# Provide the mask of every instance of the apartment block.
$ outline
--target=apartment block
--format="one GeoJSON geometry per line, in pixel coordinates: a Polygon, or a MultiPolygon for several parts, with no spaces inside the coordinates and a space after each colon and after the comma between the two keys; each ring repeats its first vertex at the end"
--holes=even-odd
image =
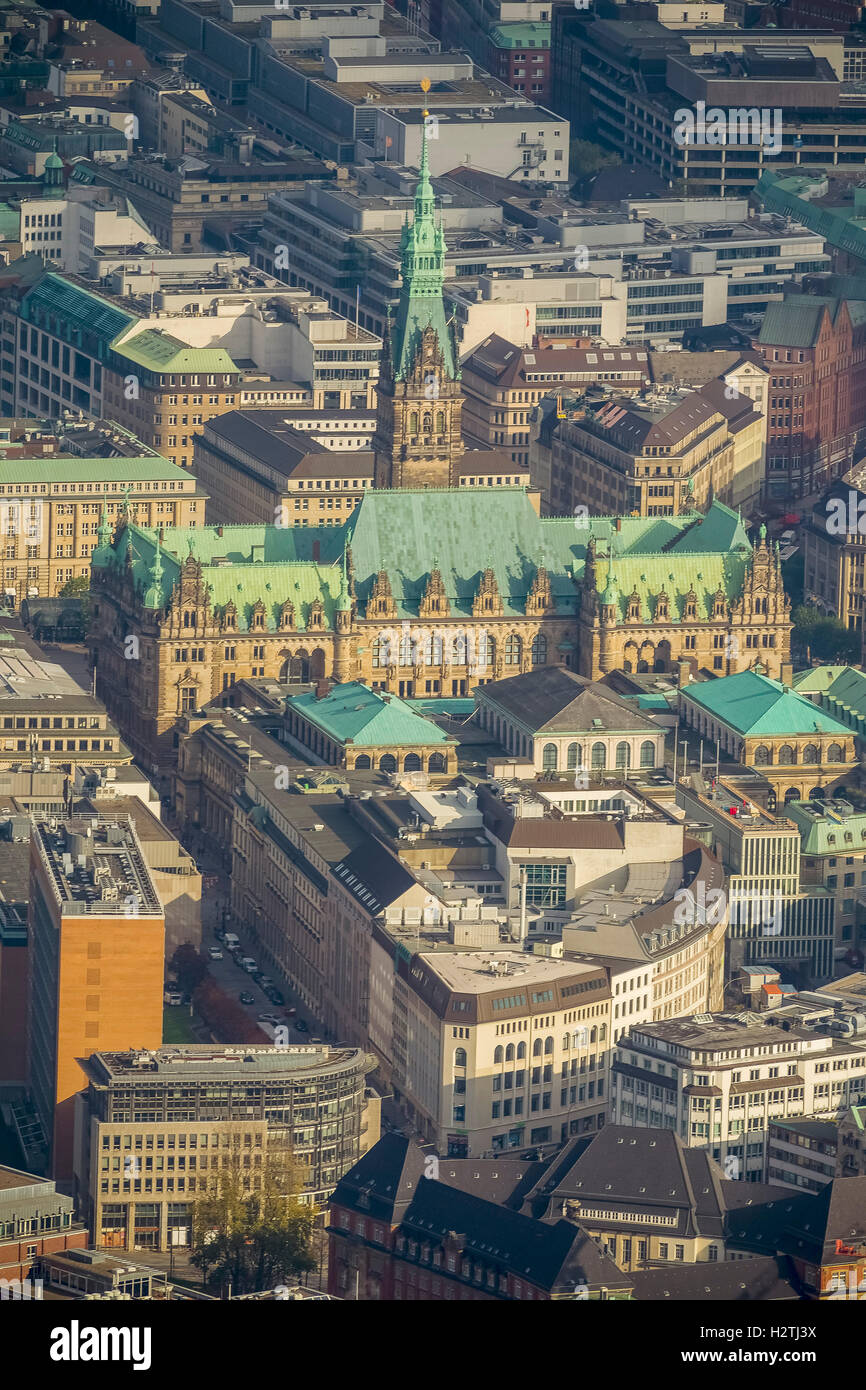
{"type": "Polygon", "coordinates": [[[866,1042],[860,1037],[846,1041],[816,1029],[816,1024],[832,1017],[839,1008],[817,994],[767,1016],[752,1013],[704,1015],[636,1026],[620,1041],[612,1066],[611,1121],[617,1125],[671,1128],[687,1146],[708,1150],[729,1176],[759,1183],[767,1180],[770,1126],[796,1119],[832,1119],[841,1108],[859,1104],[866,1093],[866,1042]]]}

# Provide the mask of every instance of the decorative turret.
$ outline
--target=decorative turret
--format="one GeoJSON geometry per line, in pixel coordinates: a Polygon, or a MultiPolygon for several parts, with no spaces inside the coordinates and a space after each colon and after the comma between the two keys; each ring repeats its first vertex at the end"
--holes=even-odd
{"type": "Polygon", "coordinates": [[[498,617],[503,615],[504,609],[494,569],[490,563],[482,574],[473,604],[473,617],[498,617]]]}
{"type": "Polygon", "coordinates": [[[369,599],[366,606],[366,618],[374,617],[392,619],[396,617],[397,611],[388,576],[385,571],[379,571],[374,581],[369,599]]]}
{"type": "Polygon", "coordinates": [[[164,599],[162,591],[162,578],[163,568],[161,550],[161,542],[159,534],[157,535],[153,561],[150,571],[148,585],[143,596],[143,606],[148,609],[160,609],[163,605],[164,599]]]}
{"type": "Polygon", "coordinates": [[[339,683],[344,683],[353,679],[355,674],[355,660],[353,636],[354,622],[354,604],[349,588],[347,551],[344,549],[340,592],[335,602],[334,617],[335,634],[333,667],[335,680],[339,683]]]}
{"type": "Polygon", "coordinates": [[[544,563],[544,556],[542,555],[528,594],[525,609],[526,616],[541,616],[552,611],[555,606],[549,573],[544,563]]]}
{"type": "Polygon", "coordinates": [[[422,618],[439,617],[446,617],[450,615],[450,606],[442,575],[438,566],[438,560],[434,557],[433,564],[419,608],[419,614],[422,618]]]}

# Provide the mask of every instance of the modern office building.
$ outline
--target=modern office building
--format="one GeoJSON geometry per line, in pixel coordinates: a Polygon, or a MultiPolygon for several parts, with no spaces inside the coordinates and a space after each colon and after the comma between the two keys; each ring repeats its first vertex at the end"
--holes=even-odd
{"type": "Polygon", "coordinates": [[[42,1258],[85,1247],[89,1241],[86,1226],[74,1213],[72,1198],[58,1193],[54,1181],[4,1165],[0,1169],[0,1287],[3,1299],[15,1298],[15,1281],[31,1281],[31,1290],[22,1290],[20,1296],[39,1297],[33,1289],[32,1279],[40,1277],[42,1258]]]}
{"type": "Polygon", "coordinates": [[[379,1122],[365,1130],[365,1076],[374,1061],[361,1050],[318,1046],[280,1047],[193,1044],[142,1049],[95,1050],[84,1064],[83,1086],[76,1109],[75,1194],[97,1245],[162,1251],[190,1245],[193,1203],[217,1187],[219,1175],[237,1155],[243,1189],[253,1193],[261,1186],[270,1151],[291,1155],[298,1168],[301,1200],[311,1204],[324,1202],[344,1172],[358,1160],[366,1143],[376,1143],[379,1122]]]}
{"type": "MultiPolygon", "coordinates": [[[[727,971],[730,978],[744,966],[775,965],[788,976],[792,971],[809,983],[823,982],[832,976],[838,941],[836,930],[837,897],[822,878],[806,869],[799,819],[780,808],[776,817],[724,780],[690,776],[679,780],[675,795],[690,824],[710,827],[713,850],[726,869],[729,924],[727,935],[727,971]]],[[[791,802],[793,810],[803,803],[791,802]]],[[[807,824],[808,815],[798,818],[807,824]]]]}
{"type": "Polygon", "coordinates": [[[31,832],[31,890],[29,910],[29,1093],[42,1128],[48,1155],[48,1171],[57,1179],[68,1183],[73,1171],[75,1095],[86,1085],[80,1062],[101,1047],[157,1047],[161,1044],[165,927],[162,907],[131,822],[110,815],[36,821],[31,832]]]}

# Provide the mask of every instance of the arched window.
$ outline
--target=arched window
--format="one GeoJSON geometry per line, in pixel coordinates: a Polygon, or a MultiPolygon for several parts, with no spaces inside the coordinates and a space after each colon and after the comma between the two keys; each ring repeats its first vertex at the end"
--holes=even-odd
{"type": "Polygon", "coordinates": [[[524,1060],[526,1057],[526,1045],[524,1042],[520,1042],[517,1047],[517,1060],[524,1060]]]}
{"type": "Polygon", "coordinates": [[[843,751],[841,745],[834,743],[829,746],[827,753],[827,762],[841,762],[843,759],[843,751]]]}
{"type": "Polygon", "coordinates": [[[558,758],[556,745],[551,743],[544,745],[542,756],[542,767],[544,771],[556,771],[558,758]]]}
{"type": "Polygon", "coordinates": [[[607,1025],[603,1023],[600,1027],[599,1040],[602,1042],[606,1040],[607,1034],[607,1025]]]}
{"type": "Polygon", "coordinates": [[[454,665],[462,666],[466,664],[467,643],[465,634],[461,633],[453,638],[451,656],[451,660],[454,665]]]}
{"type": "Polygon", "coordinates": [[[533,1044],[533,1056],[541,1056],[543,1049],[542,1041],[540,1038],[536,1038],[533,1044]]]}
{"type": "Polygon", "coordinates": [[[434,753],[430,755],[428,762],[428,771],[432,773],[445,773],[447,766],[445,756],[441,753],[434,753]]]}
{"type": "Polygon", "coordinates": [[[655,747],[654,742],[650,740],[646,740],[641,744],[640,755],[640,768],[653,768],[655,765],[655,747]]]}
{"type": "Polygon", "coordinates": [[[380,758],[379,769],[385,772],[392,772],[396,771],[396,760],[394,756],[390,754],[385,754],[380,758]]]}
{"type": "Polygon", "coordinates": [[[789,802],[801,799],[800,794],[800,789],[797,787],[789,787],[785,793],[785,804],[788,804],[789,802]]]}
{"type": "Polygon", "coordinates": [[[356,770],[371,768],[371,759],[369,755],[358,755],[355,760],[354,766],[356,770]]]}
{"type": "Polygon", "coordinates": [[[808,744],[803,751],[803,764],[818,764],[820,760],[819,750],[817,746],[813,744],[808,744]]]}
{"type": "Polygon", "coordinates": [[[432,413],[426,411],[423,417],[423,432],[426,436],[432,433],[432,413]]]}
{"type": "Polygon", "coordinates": [[[414,411],[410,413],[409,420],[409,435],[417,435],[418,433],[419,418],[418,413],[414,411]]]}
{"type": "Polygon", "coordinates": [[[590,1043],[595,1044],[598,1040],[598,1032],[597,1027],[592,1027],[590,1035],[590,1043]]]}
{"type": "Polygon", "coordinates": [[[454,1061],[454,1067],[465,1067],[467,1064],[467,1054],[465,1048],[459,1048],[455,1050],[454,1061]]]}
{"type": "Polygon", "coordinates": [[[531,652],[531,657],[533,666],[540,666],[546,664],[547,658],[547,638],[542,634],[537,634],[532,641],[531,652]]]}
{"type": "Polygon", "coordinates": [[[410,753],[405,756],[404,761],[404,771],[418,771],[422,769],[421,757],[415,753],[410,753]]]}
{"type": "Polygon", "coordinates": [[[570,1035],[567,1033],[563,1035],[562,1044],[562,1050],[566,1051],[569,1050],[570,1040],[570,1035]]]}
{"type": "Polygon", "coordinates": [[[545,1040],[544,1049],[545,1054],[552,1054],[554,1050],[554,1039],[552,1036],[548,1036],[545,1040]]]}
{"type": "Polygon", "coordinates": [[[780,747],[778,751],[778,763],[781,765],[790,765],[796,762],[795,750],[792,745],[785,744],[780,747]]]}
{"type": "Polygon", "coordinates": [[[399,658],[401,666],[412,666],[416,664],[418,657],[418,646],[417,637],[409,632],[408,627],[403,630],[400,642],[400,653],[399,658]]]}
{"type": "Polygon", "coordinates": [[[195,626],[195,614],[191,611],[184,611],[183,620],[183,626],[187,628],[195,626]]]}
{"type": "Polygon", "coordinates": [[[445,430],[445,417],[444,412],[440,411],[436,415],[436,433],[440,435],[444,434],[445,430]]]}
{"type": "Polygon", "coordinates": [[[497,1046],[494,1053],[494,1065],[500,1065],[503,1061],[503,1050],[502,1046],[497,1046]]]}
{"type": "Polygon", "coordinates": [[[505,648],[505,665],[519,665],[521,657],[522,643],[520,637],[515,634],[510,634],[506,641],[505,648]]]}
{"type": "Polygon", "coordinates": [[[572,743],[568,746],[567,753],[567,770],[573,770],[577,768],[579,759],[579,747],[577,743],[572,743]]]}
{"type": "Polygon", "coordinates": [[[513,1044],[508,1044],[506,1048],[505,1058],[506,1062],[513,1062],[515,1055],[515,1049],[513,1044]]]}
{"type": "Polygon", "coordinates": [[[593,770],[603,770],[606,766],[606,745],[602,742],[597,742],[592,746],[591,757],[591,765],[593,770]]]}
{"type": "Polygon", "coordinates": [[[753,761],[755,766],[768,766],[771,762],[771,755],[768,746],[760,745],[755,750],[753,761]]]}
{"type": "Polygon", "coordinates": [[[617,743],[616,754],[616,765],[617,769],[627,769],[630,765],[630,745],[625,741],[621,741],[617,743]]]}

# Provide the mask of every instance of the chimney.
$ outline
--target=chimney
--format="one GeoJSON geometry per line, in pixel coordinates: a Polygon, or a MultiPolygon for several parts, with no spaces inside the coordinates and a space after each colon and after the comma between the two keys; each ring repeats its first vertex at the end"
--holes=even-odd
{"type": "Polygon", "coordinates": [[[617,517],[615,521],[616,532],[621,532],[621,518],[617,517]]]}
{"type": "Polygon", "coordinates": [[[792,685],[793,670],[793,664],[789,662],[781,664],[780,673],[780,683],[789,687],[792,685]]]}
{"type": "Polygon", "coordinates": [[[219,524],[216,528],[216,532],[217,536],[221,538],[223,535],[223,526],[219,524]]]}
{"type": "Polygon", "coordinates": [[[692,677],[692,670],[690,662],[682,660],[677,663],[678,669],[678,685],[680,689],[691,683],[692,677]]]}
{"type": "Polygon", "coordinates": [[[315,692],[315,696],[318,701],[326,697],[329,693],[331,689],[331,682],[326,679],[317,681],[315,692]]]}

